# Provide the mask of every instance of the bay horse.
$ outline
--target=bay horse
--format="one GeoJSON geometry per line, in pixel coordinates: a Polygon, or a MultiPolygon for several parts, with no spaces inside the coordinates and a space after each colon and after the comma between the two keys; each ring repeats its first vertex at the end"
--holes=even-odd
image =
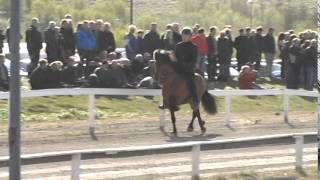
{"type": "MultiPolygon", "coordinates": [[[[159,108],[168,109],[170,111],[173,128],[173,134],[176,135],[177,133],[175,111],[179,110],[178,105],[189,104],[193,111],[192,118],[190,123],[187,129],[188,132],[192,132],[194,129],[193,124],[196,117],[197,117],[199,125],[201,129],[201,133],[203,134],[206,132],[205,123],[202,119],[200,114],[199,105],[195,105],[187,84],[186,80],[179,75],[176,71],[175,62],[171,60],[170,56],[170,52],[163,50],[158,49],[154,53],[154,58],[156,62],[155,79],[159,82],[162,87],[163,102],[163,106],[159,108]]],[[[210,94],[208,93],[207,84],[205,78],[199,74],[195,73],[195,82],[197,91],[198,99],[201,100],[201,103],[205,111],[209,114],[213,115],[217,113],[217,107],[215,98],[210,94]]]]}

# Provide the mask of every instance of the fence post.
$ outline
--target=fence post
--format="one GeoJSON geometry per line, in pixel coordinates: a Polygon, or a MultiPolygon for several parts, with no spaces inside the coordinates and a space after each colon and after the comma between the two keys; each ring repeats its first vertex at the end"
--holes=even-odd
{"type": "Polygon", "coordinates": [[[225,118],[225,124],[226,126],[230,126],[231,114],[231,96],[227,95],[225,98],[225,109],[226,113],[225,118]]]}
{"type": "Polygon", "coordinates": [[[96,113],[95,102],[95,96],[94,94],[90,94],[89,97],[89,119],[90,123],[89,132],[91,136],[92,139],[96,140],[98,138],[95,135],[96,120],[95,117],[96,113]]]}
{"type": "Polygon", "coordinates": [[[199,145],[194,145],[192,148],[192,163],[191,161],[192,165],[192,180],[199,180],[200,178],[200,145],[198,144],[199,145]]]}
{"type": "Polygon", "coordinates": [[[295,140],[295,169],[298,171],[302,171],[303,167],[303,150],[304,138],[301,134],[300,136],[294,136],[295,140]]]}
{"type": "MultiPolygon", "coordinates": [[[[165,125],[165,110],[160,108],[159,110],[160,116],[160,130],[164,131],[165,125]]],[[[159,104],[161,107],[163,104],[163,98],[161,98],[159,104]]]]}
{"type": "Polygon", "coordinates": [[[80,168],[81,158],[81,154],[74,154],[72,155],[71,170],[71,180],[80,180],[80,168]]]}
{"type": "Polygon", "coordinates": [[[289,123],[289,116],[290,102],[290,96],[285,93],[287,91],[284,91],[284,121],[285,123],[289,123]]]}

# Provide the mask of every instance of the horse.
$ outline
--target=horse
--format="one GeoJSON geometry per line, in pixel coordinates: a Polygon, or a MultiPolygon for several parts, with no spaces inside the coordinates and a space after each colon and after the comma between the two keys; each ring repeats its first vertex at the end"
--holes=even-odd
{"type": "MultiPolygon", "coordinates": [[[[173,127],[173,134],[177,135],[176,121],[175,112],[179,110],[179,105],[189,104],[193,111],[191,121],[187,129],[188,132],[192,132],[194,129],[193,124],[196,117],[201,129],[201,134],[204,134],[206,132],[205,123],[200,114],[199,105],[195,105],[186,81],[186,80],[177,73],[175,66],[175,62],[171,60],[170,56],[170,52],[163,50],[158,49],[154,53],[154,58],[156,62],[155,74],[155,78],[159,83],[162,86],[163,104],[160,108],[165,109],[169,109],[171,115],[171,119],[173,127]]],[[[215,97],[208,92],[207,85],[205,78],[199,74],[195,72],[195,82],[197,91],[197,95],[204,109],[208,114],[213,115],[217,113],[217,107],[215,97]]]]}

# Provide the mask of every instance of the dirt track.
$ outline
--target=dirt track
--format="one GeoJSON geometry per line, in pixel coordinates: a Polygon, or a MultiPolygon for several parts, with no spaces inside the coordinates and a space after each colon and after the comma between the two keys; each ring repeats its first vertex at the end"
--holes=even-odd
{"type": "MultiPolygon", "coordinates": [[[[91,140],[88,131],[88,121],[84,120],[57,122],[52,121],[42,122],[24,123],[22,127],[22,153],[36,153],[52,151],[71,150],[91,148],[98,148],[119,147],[143,145],[160,144],[188,141],[201,141],[218,139],[242,137],[266,135],[284,133],[307,132],[316,131],[316,118],[314,113],[306,113],[298,112],[290,114],[291,124],[284,123],[281,114],[266,112],[268,113],[253,113],[233,114],[232,119],[232,127],[226,127],[224,124],[224,114],[222,113],[216,116],[203,116],[206,121],[207,132],[204,136],[200,136],[199,127],[197,121],[195,121],[195,132],[189,133],[185,131],[190,120],[183,115],[178,113],[178,137],[171,136],[171,123],[168,116],[166,118],[166,133],[159,131],[159,122],[158,117],[143,118],[137,119],[118,120],[104,119],[98,120],[97,135],[99,139],[98,141],[91,140]]],[[[7,126],[1,126],[0,133],[0,156],[8,155],[7,126]]]]}

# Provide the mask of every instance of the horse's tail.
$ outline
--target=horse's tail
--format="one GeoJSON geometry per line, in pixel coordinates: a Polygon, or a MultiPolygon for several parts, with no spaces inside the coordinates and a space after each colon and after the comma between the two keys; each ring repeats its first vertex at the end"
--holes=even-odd
{"type": "Polygon", "coordinates": [[[217,113],[218,111],[215,97],[211,95],[208,91],[207,89],[203,95],[202,94],[201,100],[202,106],[203,106],[205,111],[209,114],[213,115],[217,113]]]}

